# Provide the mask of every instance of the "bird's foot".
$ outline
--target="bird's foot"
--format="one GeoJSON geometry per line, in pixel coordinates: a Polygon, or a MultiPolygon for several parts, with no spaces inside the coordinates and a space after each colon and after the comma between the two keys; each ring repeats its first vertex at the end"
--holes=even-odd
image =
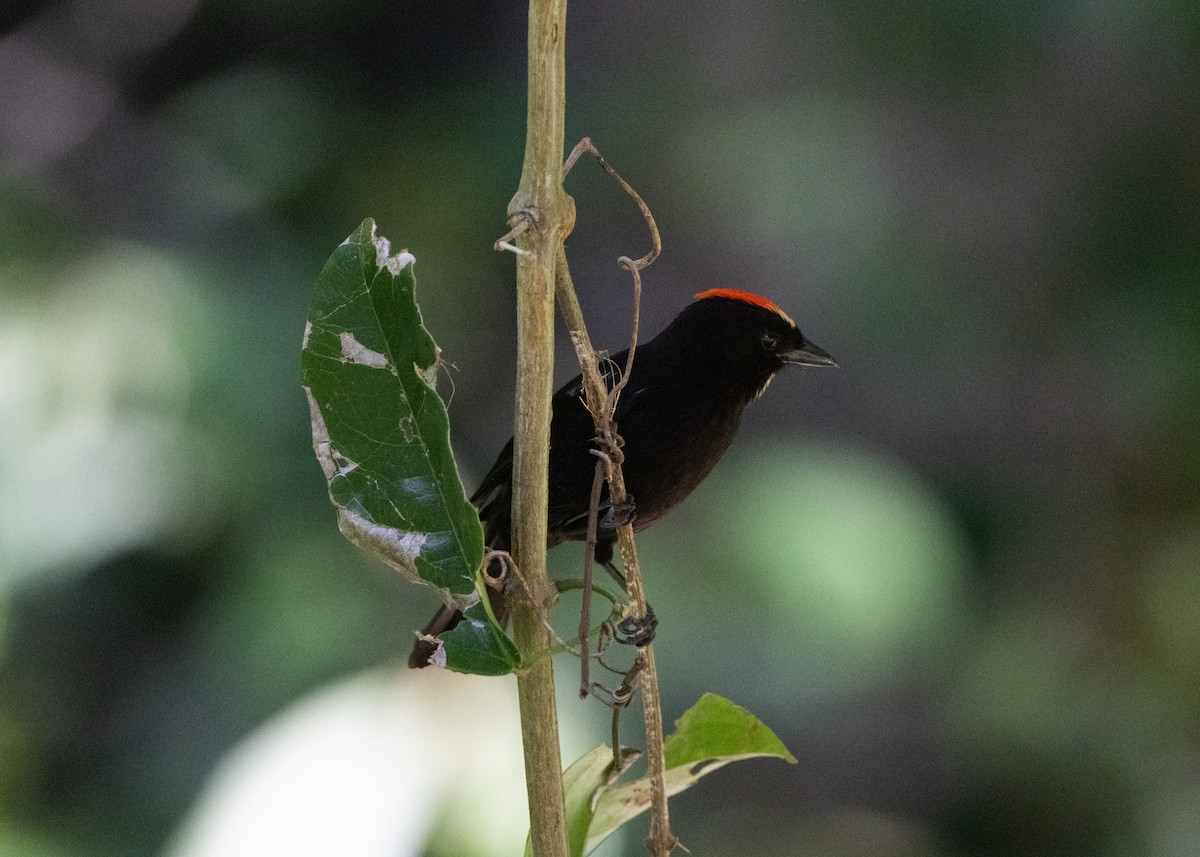
{"type": "Polygon", "coordinates": [[[610,503],[607,507],[605,513],[598,523],[601,527],[607,530],[614,530],[623,525],[632,523],[636,518],[636,506],[633,496],[628,494],[622,503],[610,503]]]}
{"type": "Polygon", "coordinates": [[[645,616],[628,616],[616,624],[616,632],[613,637],[614,641],[626,645],[633,645],[640,648],[650,644],[655,637],[658,621],[652,606],[647,603],[645,616]]]}

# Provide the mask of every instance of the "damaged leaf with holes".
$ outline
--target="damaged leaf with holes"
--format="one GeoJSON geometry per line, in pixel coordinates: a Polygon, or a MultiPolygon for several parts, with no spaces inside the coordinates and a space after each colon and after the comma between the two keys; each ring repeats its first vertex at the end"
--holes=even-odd
{"type": "MultiPolygon", "coordinates": [[[[423,324],[415,298],[414,259],[406,250],[392,255],[388,240],[377,235],[374,222],[368,219],[333,252],[319,276],[311,301],[302,347],[302,377],[310,408],[314,452],[324,473],[341,532],[353,543],[384,561],[411,581],[434,586],[447,604],[466,610],[478,603],[482,585],[479,572],[484,550],[482,529],[477,512],[467,499],[450,445],[448,413],[435,387],[441,353],[423,324]]],[[[518,662],[517,649],[486,610],[474,610],[469,632],[444,640],[436,661],[452,670],[496,674],[510,671],[518,662]]]]}

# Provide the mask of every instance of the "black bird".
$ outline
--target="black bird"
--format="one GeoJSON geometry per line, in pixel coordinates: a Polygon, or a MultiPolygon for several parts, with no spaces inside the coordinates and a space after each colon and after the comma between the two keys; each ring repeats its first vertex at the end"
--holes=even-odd
{"type": "MultiPolygon", "coordinates": [[[[805,338],[791,318],[768,299],[739,289],[715,289],[702,292],[656,338],[638,346],[629,381],[620,394],[615,414],[618,431],[624,440],[623,470],[628,493],[634,505],[634,531],[644,529],[686,498],[712,470],[734,440],[744,408],[766,390],[777,371],[786,365],[836,366],[831,355],[805,338]]],[[[582,378],[577,375],[553,396],[549,465],[548,548],[569,540],[585,540],[590,496],[596,459],[588,450],[595,448],[593,418],[584,405],[582,378]]],[[[509,441],[472,497],[484,526],[485,543],[497,551],[510,549],[513,442],[509,441]]],[[[411,667],[426,667],[437,646],[428,639],[453,628],[463,614],[444,605],[423,630],[408,661],[411,667]]],[[[600,528],[594,559],[620,576],[611,562],[616,535],[614,527],[600,528]]],[[[625,365],[626,350],[612,356],[606,378],[610,390],[625,365]]],[[[498,620],[506,621],[508,610],[501,597],[489,590],[498,620]]]]}

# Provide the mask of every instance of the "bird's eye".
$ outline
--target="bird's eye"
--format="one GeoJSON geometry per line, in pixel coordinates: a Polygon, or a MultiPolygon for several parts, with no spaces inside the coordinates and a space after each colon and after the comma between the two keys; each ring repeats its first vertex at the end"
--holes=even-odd
{"type": "Polygon", "coordinates": [[[762,335],[760,340],[763,347],[772,352],[779,343],[779,336],[773,333],[767,332],[762,335]]]}

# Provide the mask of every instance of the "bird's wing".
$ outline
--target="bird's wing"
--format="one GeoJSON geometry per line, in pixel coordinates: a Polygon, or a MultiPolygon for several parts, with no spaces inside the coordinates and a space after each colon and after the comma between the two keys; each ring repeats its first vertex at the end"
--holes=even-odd
{"type": "MultiPolygon", "coordinates": [[[[589,451],[595,447],[593,417],[584,404],[582,376],[576,376],[560,387],[553,396],[550,450],[550,483],[548,517],[551,544],[570,538],[579,538],[586,527],[587,505],[594,474],[595,458],[589,451]]],[[[509,547],[511,520],[511,487],[513,464],[513,441],[509,440],[471,498],[485,526],[485,539],[492,548],[505,549],[509,547]]],[[[601,364],[607,386],[611,389],[624,365],[626,352],[620,352],[601,364]]],[[[618,420],[636,412],[642,391],[626,389],[622,392],[618,407],[618,420]]],[[[601,508],[607,508],[607,488],[601,508]]]]}
{"type": "MultiPolygon", "coordinates": [[[[552,539],[583,538],[586,531],[589,499],[595,472],[596,458],[591,451],[597,448],[593,417],[584,404],[583,384],[577,376],[560,389],[554,399],[551,435],[551,474],[549,519],[552,539]]],[[[631,385],[621,391],[616,414],[619,430],[629,421],[636,424],[638,415],[650,398],[644,388],[631,385]]],[[[624,366],[627,352],[622,351],[600,364],[607,387],[611,390],[616,383],[624,366]]],[[[602,516],[611,508],[606,484],[601,495],[600,511],[602,516]]]]}
{"type": "Polygon", "coordinates": [[[510,549],[511,529],[511,489],[513,458],[513,441],[510,439],[470,499],[477,509],[484,527],[485,544],[495,550],[506,550],[510,549]]]}

